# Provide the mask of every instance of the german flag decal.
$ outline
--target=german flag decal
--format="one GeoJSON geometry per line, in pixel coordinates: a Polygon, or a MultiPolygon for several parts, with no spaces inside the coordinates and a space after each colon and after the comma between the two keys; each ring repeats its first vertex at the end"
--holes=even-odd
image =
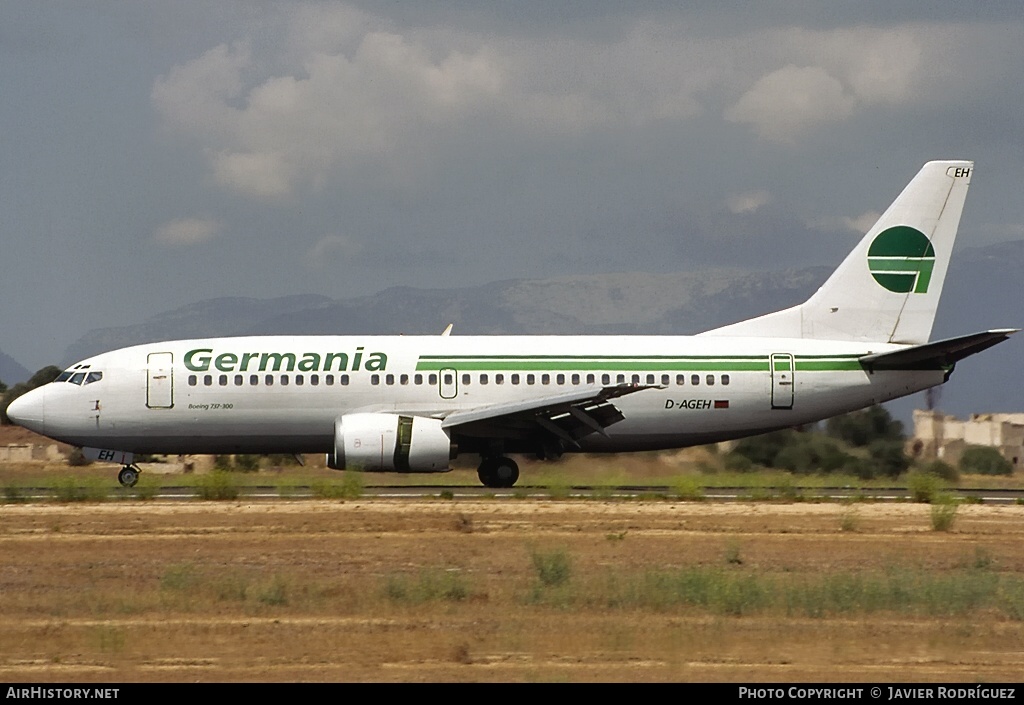
{"type": "Polygon", "coordinates": [[[714,409],[724,409],[729,408],[729,400],[714,400],[714,409]]]}

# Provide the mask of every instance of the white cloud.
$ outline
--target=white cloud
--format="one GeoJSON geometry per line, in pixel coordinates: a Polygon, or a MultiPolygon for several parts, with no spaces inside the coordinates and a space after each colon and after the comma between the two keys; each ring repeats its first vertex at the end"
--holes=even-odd
{"type": "Polygon", "coordinates": [[[772,195],[766,191],[760,190],[731,196],[725,201],[729,211],[735,214],[748,213],[753,212],[772,201],[772,195]]]}
{"type": "Polygon", "coordinates": [[[361,244],[341,235],[330,235],[322,238],[311,248],[307,252],[305,258],[308,265],[314,268],[319,268],[346,258],[356,257],[362,253],[363,249],[361,244]]]}
{"type": "Polygon", "coordinates": [[[868,211],[856,217],[832,216],[815,219],[809,223],[810,226],[833,232],[844,232],[849,231],[864,234],[874,225],[882,215],[876,211],[868,211]]]}
{"type": "Polygon", "coordinates": [[[299,4],[256,27],[246,27],[252,38],[220,45],[171,69],[152,86],[152,104],[167,125],[199,143],[215,184],[255,199],[282,200],[308,190],[321,191],[341,173],[401,186],[431,177],[436,157],[486,130],[489,144],[498,139],[517,145],[662,123],[681,124],[712,106],[724,106],[724,120],[749,127],[764,140],[793,144],[805,131],[841,123],[872,107],[944,100],[964,80],[962,68],[971,43],[986,33],[947,25],[910,24],[887,27],[864,26],[822,30],[786,27],[708,34],[686,23],[686,14],[639,20],[611,34],[505,34],[440,26],[407,26],[343,4],[299,4]]]}
{"type": "Polygon", "coordinates": [[[732,122],[749,124],[762,137],[772,141],[789,142],[794,140],[806,129],[826,123],[844,120],[852,113],[856,100],[845,91],[841,83],[820,67],[798,67],[791,64],[761,77],[725,114],[726,119],[732,122]]]}
{"type": "Polygon", "coordinates": [[[319,188],[338,169],[367,176],[365,166],[383,167],[399,177],[445,142],[457,144],[462,133],[482,121],[512,142],[521,134],[533,137],[573,135],[605,125],[625,125],[688,117],[701,112],[697,94],[713,83],[725,51],[706,39],[680,43],[678,35],[652,23],[638,23],[628,34],[610,43],[556,37],[540,40],[496,36],[484,37],[447,29],[408,29],[396,33],[386,21],[340,6],[305,7],[285,30],[277,55],[263,56],[248,41],[220,45],[174,68],[154,83],[151,102],[168,127],[199,141],[217,184],[253,198],[280,199],[304,188],[319,188]]]}
{"type": "Polygon", "coordinates": [[[219,223],[213,219],[190,218],[184,218],[171,221],[160,226],[154,233],[153,239],[160,244],[175,246],[196,244],[208,241],[215,236],[220,229],[219,223]]]}

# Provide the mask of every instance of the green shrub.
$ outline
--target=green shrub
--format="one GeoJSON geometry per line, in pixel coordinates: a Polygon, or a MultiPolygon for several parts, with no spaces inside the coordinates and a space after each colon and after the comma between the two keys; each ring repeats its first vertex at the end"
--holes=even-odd
{"type": "Polygon", "coordinates": [[[921,472],[922,471],[940,478],[945,481],[953,483],[959,481],[959,473],[953,466],[939,459],[936,459],[920,465],[921,472]]]}
{"type": "Polygon", "coordinates": [[[724,456],[724,465],[725,469],[732,472],[743,473],[751,472],[754,468],[754,463],[746,456],[733,451],[724,456]]]}
{"type": "Polygon", "coordinates": [[[95,502],[104,501],[107,497],[107,490],[102,481],[97,478],[86,478],[81,482],[73,477],[61,477],[54,485],[55,499],[59,502],[85,502],[90,501],[95,502]]]}
{"type": "Polygon", "coordinates": [[[703,501],[705,497],[703,488],[700,482],[695,478],[688,476],[682,476],[675,479],[673,486],[673,491],[676,498],[685,501],[703,501]]]}
{"type": "Polygon", "coordinates": [[[940,494],[936,498],[931,507],[931,522],[933,530],[946,532],[951,530],[955,520],[959,504],[955,498],[947,494],[940,494]]]}
{"type": "Polygon", "coordinates": [[[931,503],[936,500],[941,490],[944,490],[944,483],[942,479],[936,475],[920,470],[913,470],[906,475],[908,490],[912,500],[919,503],[931,503]]]}
{"type": "Polygon", "coordinates": [[[880,439],[872,442],[867,446],[871,460],[875,465],[878,474],[889,477],[894,478],[906,471],[910,465],[910,461],[904,453],[902,441],[897,441],[880,439]]]}
{"type": "Polygon", "coordinates": [[[847,510],[842,515],[840,519],[840,529],[844,532],[852,532],[857,531],[859,520],[858,514],[853,510],[847,510]]]}
{"type": "Polygon", "coordinates": [[[972,446],[967,447],[963,452],[960,459],[960,471],[965,474],[1000,475],[1013,475],[1013,465],[994,448],[985,446],[972,446]]]}
{"type": "Polygon", "coordinates": [[[837,471],[843,468],[852,457],[842,449],[836,440],[815,432],[800,432],[792,430],[784,430],[741,440],[731,455],[746,458],[748,464],[781,469],[800,474],[837,471]]]}
{"type": "Polygon", "coordinates": [[[852,412],[830,419],[826,423],[826,432],[831,436],[857,447],[866,447],[877,441],[902,442],[904,437],[902,423],[893,419],[887,410],[879,404],[868,408],[852,412]]]}
{"type": "Polygon", "coordinates": [[[86,458],[81,448],[73,448],[67,453],[66,460],[67,464],[72,467],[81,467],[91,465],[92,461],[86,458]]]}
{"type": "Polygon", "coordinates": [[[197,483],[196,488],[200,498],[207,500],[235,500],[239,494],[239,490],[229,473],[221,470],[216,470],[200,477],[197,483]]]}
{"type": "Polygon", "coordinates": [[[455,572],[436,569],[424,569],[413,579],[404,575],[394,575],[386,577],[383,589],[384,594],[390,601],[417,604],[430,601],[460,602],[468,598],[470,591],[463,577],[455,572]]]}
{"type": "Polygon", "coordinates": [[[6,503],[19,503],[26,502],[27,498],[25,497],[21,488],[15,485],[8,485],[10,484],[4,486],[4,498],[6,503]]]}
{"type": "Polygon", "coordinates": [[[865,458],[850,456],[844,464],[842,470],[846,473],[852,474],[863,480],[871,480],[877,476],[875,464],[869,460],[865,458]]]}
{"type": "Polygon", "coordinates": [[[539,580],[543,585],[551,587],[567,583],[571,576],[571,562],[569,556],[563,548],[558,550],[549,552],[531,551],[531,558],[539,580]]]}
{"type": "Polygon", "coordinates": [[[235,456],[235,467],[238,471],[245,472],[254,472],[259,470],[260,464],[260,456],[244,454],[235,456]]]}
{"type": "Polygon", "coordinates": [[[271,580],[256,587],[256,600],[263,604],[274,606],[286,605],[288,601],[287,594],[287,585],[282,577],[275,575],[271,580]]]}
{"type": "Polygon", "coordinates": [[[781,451],[793,442],[796,432],[788,429],[742,439],[731,453],[747,458],[750,463],[767,467],[775,467],[775,460],[781,451]]]}

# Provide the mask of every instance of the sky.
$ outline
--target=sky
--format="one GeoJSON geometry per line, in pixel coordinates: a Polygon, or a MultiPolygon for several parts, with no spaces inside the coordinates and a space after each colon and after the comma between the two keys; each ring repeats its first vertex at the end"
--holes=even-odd
{"type": "Polygon", "coordinates": [[[66,347],[89,329],[129,324],[194,301],[223,296],[273,297],[307,292],[341,298],[370,294],[395,285],[446,289],[508,279],[624,271],[677,272],[717,265],[769,270],[837,262],[928,159],[966,158],[977,161],[958,247],[1024,238],[1024,17],[1018,3],[768,0],[764,2],[518,1],[317,2],[9,0],[0,5],[0,349],[32,370],[60,360],[66,347]]]}

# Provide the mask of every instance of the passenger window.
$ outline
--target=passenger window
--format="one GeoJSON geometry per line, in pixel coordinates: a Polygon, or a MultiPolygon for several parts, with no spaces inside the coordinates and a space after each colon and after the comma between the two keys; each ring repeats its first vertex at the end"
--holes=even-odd
{"type": "Polygon", "coordinates": [[[617,384],[624,384],[625,382],[625,375],[620,373],[616,376],[616,380],[617,384]]]}
{"type": "Polygon", "coordinates": [[[706,382],[708,386],[713,386],[715,383],[715,376],[712,374],[710,374],[706,376],[706,382]]]}
{"type": "Polygon", "coordinates": [[[409,375],[407,374],[402,374],[399,379],[401,385],[408,385],[409,383],[409,375]]]}
{"type": "Polygon", "coordinates": [[[587,377],[587,384],[594,384],[596,379],[595,375],[593,374],[588,374],[587,377]]]}
{"type": "Polygon", "coordinates": [[[390,386],[395,384],[395,376],[392,374],[387,374],[385,377],[385,383],[390,386]]]}
{"type": "Polygon", "coordinates": [[[314,374],[310,376],[310,384],[313,386],[318,386],[319,384],[319,376],[320,375],[314,374]]]}
{"type": "Polygon", "coordinates": [[[479,379],[480,383],[484,385],[488,384],[488,375],[486,374],[481,374],[479,379]]]}
{"type": "Polygon", "coordinates": [[[191,386],[196,386],[198,380],[196,375],[189,375],[188,380],[188,385],[191,386]]]}
{"type": "Polygon", "coordinates": [[[295,385],[300,386],[304,385],[304,376],[302,375],[296,375],[295,378],[295,385]]]}
{"type": "Polygon", "coordinates": [[[235,375],[234,380],[235,387],[236,386],[242,386],[244,381],[243,379],[243,375],[235,375]]]}
{"type": "Polygon", "coordinates": [[[257,386],[259,382],[258,377],[258,375],[251,375],[250,378],[250,385],[253,386],[257,386]]]}
{"type": "Polygon", "coordinates": [[[685,375],[683,374],[677,374],[676,377],[676,384],[679,386],[683,386],[685,383],[685,375]]]}
{"type": "Polygon", "coordinates": [[[212,386],[213,383],[213,379],[212,375],[205,375],[204,378],[204,385],[207,386],[212,386]]]}
{"type": "Polygon", "coordinates": [[[670,375],[664,373],[661,377],[661,385],[664,386],[668,386],[670,383],[670,375]]]}
{"type": "Polygon", "coordinates": [[[330,374],[326,375],[325,374],[325,379],[324,381],[326,386],[331,386],[334,384],[335,380],[334,375],[330,374]]]}
{"type": "Polygon", "coordinates": [[[511,384],[516,385],[520,384],[520,375],[518,374],[512,374],[511,377],[511,384]]]}
{"type": "Polygon", "coordinates": [[[695,374],[694,373],[691,377],[691,385],[698,386],[700,383],[700,379],[699,375],[695,374]]]}
{"type": "Polygon", "coordinates": [[[467,374],[463,374],[462,377],[462,385],[466,385],[470,384],[471,379],[471,375],[467,374]]]}
{"type": "Polygon", "coordinates": [[[536,379],[534,374],[531,373],[526,375],[526,384],[531,385],[535,384],[535,379],[536,379]]]}
{"type": "Polygon", "coordinates": [[[571,384],[575,385],[579,385],[580,383],[580,375],[577,373],[575,373],[571,375],[571,384]]]}
{"type": "Polygon", "coordinates": [[[380,375],[376,374],[373,374],[370,379],[371,383],[371,385],[376,386],[380,385],[380,375]]]}
{"type": "Polygon", "coordinates": [[[607,385],[610,384],[611,379],[609,374],[605,373],[606,374],[602,374],[601,380],[603,385],[607,385]]]}
{"type": "Polygon", "coordinates": [[[495,384],[500,385],[504,384],[504,375],[502,374],[496,374],[495,377],[495,384]]]}
{"type": "Polygon", "coordinates": [[[445,374],[444,375],[444,379],[443,383],[446,385],[450,385],[454,383],[453,382],[454,378],[452,374],[448,373],[447,373],[445,374]]]}
{"type": "Polygon", "coordinates": [[[556,383],[559,385],[564,385],[565,383],[565,375],[563,374],[558,374],[556,377],[556,383]]]}
{"type": "Polygon", "coordinates": [[[282,386],[285,386],[289,384],[289,377],[286,373],[281,376],[280,382],[282,386]]]}
{"type": "Polygon", "coordinates": [[[723,374],[721,378],[721,381],[722,385],[729,385],[730,383],[730,375],[728,374],[723,374]]]}
{"type": "Polygon", "coordinates": [[[646,384],[651,385],[655,384],[655,375],[653,374],[648,374],[646,378],[646,384]]]}
{"type": "Polygon", "coordinates": [[[415,374],[414,377],[414,384],[417,385],[422,385],[423,381],[423,375],[421,374],[415,374]]]}
{"type": "Polygon", "coordinates": [[[541,383],[547,386],[550,382],[550,375],[546,373],[545,373],[541,375],[541,383]]]}
{"type": "Polygon", "coordinates": [[[265,376],[265,385],[268,386],[273,386],[274,382],[274,376],[269,374],[265,376]]]}
{"type": "Polygon", "coordinates": [[[350,382],[350,376],[347,374],[341,374],[339,380],[341,386],[348,386],[350,382]]]}
{"type": "Polygon", "coordinates": [[[436,385],[438,382],[438,375],[436,374],[430,374],[428,378],[429,384],[432,385],[436,385]]]}

